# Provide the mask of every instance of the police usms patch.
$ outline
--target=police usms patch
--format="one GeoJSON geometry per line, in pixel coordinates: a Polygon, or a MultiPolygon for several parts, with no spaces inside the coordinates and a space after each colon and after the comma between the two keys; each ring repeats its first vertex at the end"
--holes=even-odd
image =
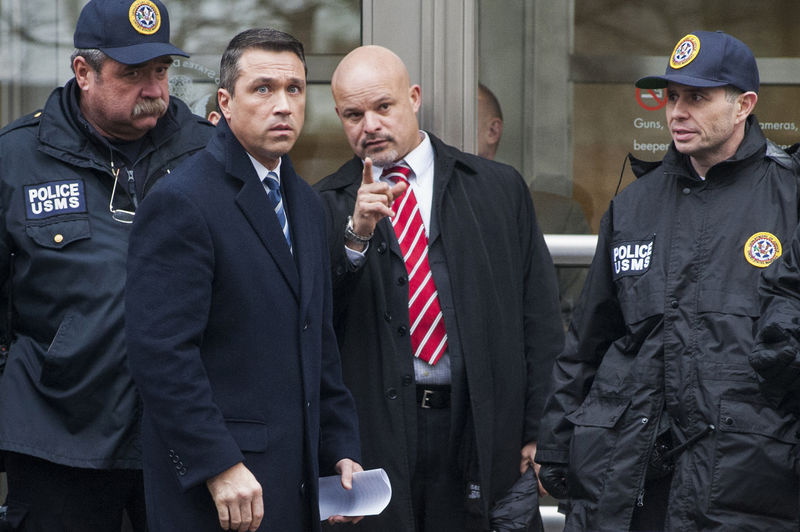
{"type": "Polygon", "coordinates": [[[155,33],[159,30],[161,22],[160,13],[157,6],[149,0],[136,0],[131,5],[129,9],[129,19],[132,26],[138,33],[146,35],[151,35],[155,33]]]}
{"type": "Polygon", "coordinates": [[[24,192],[26,203],[26,219],[42,219],[64,214],[79,213],[87,213],[83,180],[68,180],[48,182],[24,186],[24,192]]]}
{"type": "Polygon", "coordinates": [[[746,259],[751,265],[762,268],[769,266],[775,260],[781,256],[782,252],[781,244],[778,238],[773,234],[766,232],[760,232],[751,236],[744,245],[744,254],[746,259]]]}
{"type": "Polygon", "coordinates": [[[635,276],[642,275],[648,271],[651,263],[655,235],[650,239],[631,241],[616,242],[612,244],[611,255],[613,274],[613,279],[617,280],[622,277],[627,276],[635,276]]]}

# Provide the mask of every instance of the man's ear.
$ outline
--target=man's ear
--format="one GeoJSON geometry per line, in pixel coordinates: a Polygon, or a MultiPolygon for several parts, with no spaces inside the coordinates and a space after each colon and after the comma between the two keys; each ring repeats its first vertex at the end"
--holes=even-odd
{"type": "Polygon", "coordinates": [[[412,107],[415,113],[417,113],[421,105],[421,87],[416,84],[409,87],[409,98],[411,102],[412,107]]]}
{"type": "Polygon", "coordinates": [[[499,144],[502,135],[503,129],[503,121],[499,117],[495,117],[490,120],[487,133],[488,140],[491,145],[495,145],[499,144]]]}
{"type": "Polygon", "coordinates": [[[742,94],[737,98],[737,122],[744,121],[752,113],[757,102],[758,96],[755,92],[750,91],[742,94]]]}
{"type": "Polygon", "coordinates": [[[73,61],[73,70],[75,74],[76,81],[81,90],[87,90],[92,78],[97,76],[95,72],[82,56],[77,56],[73,61]]]}
{"type": "Polygon", "coordinates": [[[223,88],[219,88],[217,94],[218,104],[223,116],[225,117],[226,121],[230,120],[231,111],[230,106],[230,102],[232,98],[230,94],[227,90],[223,88]]]}

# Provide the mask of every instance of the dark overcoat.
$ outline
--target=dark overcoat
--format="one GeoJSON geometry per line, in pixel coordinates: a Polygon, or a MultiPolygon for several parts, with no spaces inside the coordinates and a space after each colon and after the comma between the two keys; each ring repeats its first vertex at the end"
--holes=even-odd
{"type": "MultiPolygon", "coordinates": [[[[514,168],[458,151],[430,135],[435,154],[434,189],[429,245],[436,246],[441,243],[452,292],[462,357],[452,360],[453,382],[452,432],[449,443],[455,467],[462,469],[470,485],[464,492],[464,504],[478,513],[482,529],[488,529],[487,510],[519,477],[520,450],[524,444],[537,439],[537,429],[552,362],[563,344],[554,267],[535,217],[526,184],[514,168]]],[[[413,360],[409,336],[407,272],[389,219],[379,221],[363,267],[353,272],[345,255],[343,233],[347,216],[353,212],[356,194],[361,182],[362,162],[356,157],[316,185],[326,207],[334,282],[335,325],[341,350],[344,377],[355,398],[359,416],[365,467],[384,467],[392,483],[393,499],[381,516],[365,518],[356,529],[406,532],[414,530],[410,487],[417,448],[417,412],[413,360]]]]}
{"type": "Polygon", "coordinates": [[[317,481],[320,471],[330,475],[336,462],[344,457],[360,461],[357,426],[352,398],[342,383],[340,362],[331,321],[331,290],[323,213],[318,196],[296,175],[287,156],[281,162],[282,191],[293,239],[294,256],[290,253],[272,206],[248,156],[223,119],[207,148],[188,161],[152,191],[137,213],[131,237],[126,302],[126,317],[131,369],[143,399],[143,460],[150,531],[219,531],[219,523],[205,481],[242,460],[262,485],[266,516],[259,530],[299,531],[318,528],[317,481]]]}

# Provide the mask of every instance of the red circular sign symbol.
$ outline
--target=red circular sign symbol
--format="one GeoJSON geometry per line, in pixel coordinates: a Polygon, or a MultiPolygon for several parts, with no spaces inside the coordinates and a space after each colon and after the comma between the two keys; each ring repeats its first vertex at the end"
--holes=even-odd
{"type": "Polygon", "coordinates": [[[639,105],[646,110],[654,111],[663,108],[667,102],[666,89],[642,89],[636,88],[636,98],[639,105]]]}

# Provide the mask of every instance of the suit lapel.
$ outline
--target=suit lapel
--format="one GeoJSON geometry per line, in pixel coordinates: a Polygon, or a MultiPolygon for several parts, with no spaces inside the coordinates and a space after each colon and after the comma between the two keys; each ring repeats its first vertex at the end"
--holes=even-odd
{"type": "Polygon", "coordinates": [[[296,173],[288,156],[283,156],[281,166],[281,180],[287,209],[297,271],[299,270],[300,308],[305,309],[310,301],[313,283],[311,282],[317,262],[321,260],[319,256],[319,249],[313,245],[320,236],[314,234],[314,228],[310,217],[306,211],[311,207],[309,199],[304,196],[304,192],[309,191],[296,173]]]}
{"type": "Polygon", "coordinates": [[[388,244],[390,251],[402,260],[403,260],[403,254],[401,249],[395,232],[389,217],[382,218],[376,226],[376,231],[380,233],[388,244]]]}
{"type": "Polygon", "coordinates": [[[222,120],[218,126],[228,129],[226,133],[228,144],[226,167],[226,173],[242,181],[242,187],[236,196],[235,201],[257,235],[272,257],[296,297],[299,293],[299,281],[297,269],[281,228],[265,190],[246,152],[225,123],[222,120]]]}
{"type": "Polygon", "coordinates": [[[431,226],[429,229],[429,244],[433,243],[439,236],[441,231],[441,212],[444,193],[453,172],[454,164],[454,160],[437,150],[437,144],[431,135],[431,141],[434,152],[434,169],[433,196],[430,220],[431,226]]]}

